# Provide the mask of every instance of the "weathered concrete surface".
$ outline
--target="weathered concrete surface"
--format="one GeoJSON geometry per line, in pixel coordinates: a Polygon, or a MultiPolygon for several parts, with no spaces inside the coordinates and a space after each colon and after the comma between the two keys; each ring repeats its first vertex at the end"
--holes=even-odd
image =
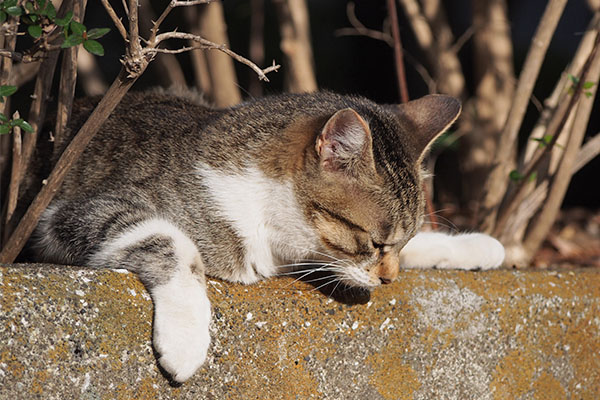
{"type": "Polygon", "coordinates": [[[152,303],[139,281],[130,273],[49,266],[0,266],[0,399],[171,399],[443,399],[600,399],[600,270],[552,273],[507,271],[481,272],[404,271],[398,282],[375,291],[367,305],[346,306],[333,301],[303,283],[291,283],[291,279],[274,279],[251,287],[209,280],[209,292],[214,308],[213,337],[208,364],[186,384],[172,388],[158,370],[151,346],[152,303]]]}

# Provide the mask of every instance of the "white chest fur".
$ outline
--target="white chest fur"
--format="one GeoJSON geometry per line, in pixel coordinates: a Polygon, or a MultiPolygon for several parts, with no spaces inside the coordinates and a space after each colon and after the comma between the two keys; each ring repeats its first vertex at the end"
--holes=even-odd
{"type": "Polygon", "coordinates": [[[217,206],[222,217],[230,223],[244,243],[246,252],[244,269],[234,279],[246,283],[250,283],[275,274],[278,268],[277,264],[282,260],[300,260],[313,249],[316,241],[315,233],[307,224],[296,200],[291,182],[282,182],[267,178],[257,167],[249,166],[237,174],[225,173],[201,164],[197,170],[208,188],[213,201],[217,206]]]}

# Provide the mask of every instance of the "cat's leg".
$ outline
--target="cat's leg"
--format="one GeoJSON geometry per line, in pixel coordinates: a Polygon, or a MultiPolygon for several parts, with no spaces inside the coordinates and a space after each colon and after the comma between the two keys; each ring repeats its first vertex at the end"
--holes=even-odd
{"type": "Polygon", "coordinates": [[[56,205],[46,213],[38,230],[39,246],[48,246],[42,250],[46,252],[47,259],[71,261],[80,264],[101,268],[124,268],[137,274],[150,292],[154,305],[153,344],[160,356],[159,363],[176,381],[184,382],[205,362],[210,341],[209,326],[211,319],[211,307],[207,296],[203,263],[197,248],[190,238],[176,226],[165,219],[154,217],[155,213],[132,201],[114,197],[104,197],[81,202],[56,205]],[[93,245],[84,248],[86,242],[99,242],[93,245]]]}
{"type": "Polygon", "coordinates": [[[154,303],[154,331],[153,344],[160,356],[159,363],[177,381],[182,382],[188,379],[205,361],[210,341],[209,327],[211,319],[211,306],[207,296],[203,262],[195,245],[184,233],[171,223],[163,219],[155,218],[139,223],[103,246],[102,250],[91,257],[90,263],[94,265],[117,265],[138,273],[150,292],[154,303]]]}
{"type": "Polygon", "coordinates": [[[400,268],[428,268],[451,269],[463,269],[468,270],[479,269],[486,270],[500,267],[504,259],[505,251],[501,243],[495,239],[487,235],[479,233],[470,233],[451,235],[439,232],[420,232],[410,240],[400,252],[400,268]]]}

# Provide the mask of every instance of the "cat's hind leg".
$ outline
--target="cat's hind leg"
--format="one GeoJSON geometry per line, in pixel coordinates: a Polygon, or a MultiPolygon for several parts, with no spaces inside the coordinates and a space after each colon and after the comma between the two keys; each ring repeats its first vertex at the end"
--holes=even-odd
{"type": "Polygon", "coordinates": [[[462,269],[469,270],[480,269],[484,270],[497,268],[501,266],[504,260],[505,252],[504,248],[500,242],[490,236],[480,233],[466,233],[454,235],[438,232],[421,232],[409,240],[400,253],[400,268],[428,268],[451,269],[462,269]]]}
{"type": "Polygon", "coordinates": [[[153,343],[156,351],[160,354],[159,363],[177,382],[184,382],[205,362],[210,341],[209,327],[211,319],[211,306],[207,296],[203,262],[196,246],[189,237],[173,224],[162,218],[152,218],[139,223],[125,231],[102,247],[100,251],[92,255],[90,263],[97,266],[117,266],[137,272],[151,294],[154,304],[153,343]]]}

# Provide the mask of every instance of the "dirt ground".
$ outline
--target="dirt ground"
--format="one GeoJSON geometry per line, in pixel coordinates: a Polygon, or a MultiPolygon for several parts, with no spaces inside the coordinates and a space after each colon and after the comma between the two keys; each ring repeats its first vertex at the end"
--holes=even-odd
{"type": "Polygon", "coordinates": [[[560,215],[545,242],[534,258],[533,266],[539,268],[562,268],[585,267],[600,267],[600,210],[593,211],[581,208],[574,208],[567,210],[562,210],[560,215]]]}

